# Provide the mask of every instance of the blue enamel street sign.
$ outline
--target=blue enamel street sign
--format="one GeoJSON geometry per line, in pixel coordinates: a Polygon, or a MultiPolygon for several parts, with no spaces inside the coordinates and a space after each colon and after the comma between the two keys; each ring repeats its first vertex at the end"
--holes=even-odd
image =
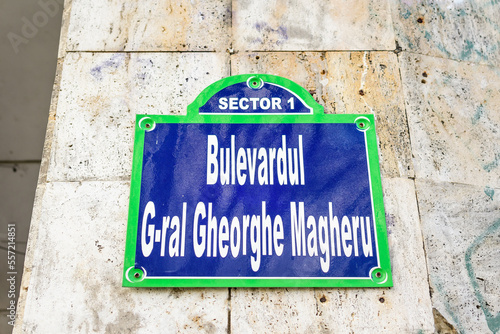
{"type": "Polygon", "coordinates": [[[265,287],[349,286],[370,287],[386,287],[392,284],[374,121],[373,115],[327,115],[306,90],[286,79],[269,75],[240,75],[223,79],[206,88],[189,107],[185,116],[163,115],[138,115],[137,120],[123,285],[132,287],[189,286],[236,287],[244,286],[265,287]]]}

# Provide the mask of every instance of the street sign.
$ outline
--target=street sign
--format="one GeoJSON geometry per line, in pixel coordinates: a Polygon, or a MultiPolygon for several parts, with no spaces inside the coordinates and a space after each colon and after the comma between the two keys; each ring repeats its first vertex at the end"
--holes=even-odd
{"type": "Polygon", "coordinates": [[[306,90],[289,80],[276,76],[260,74],[232,76],[208,86],[187,109],[187,115],[137,115],[127,238],[123,279],[123,286],[134,287],[389,287],[392,283],[374,119],[373,115],[342,115],[324,114],[323,109],[306,90]]]}

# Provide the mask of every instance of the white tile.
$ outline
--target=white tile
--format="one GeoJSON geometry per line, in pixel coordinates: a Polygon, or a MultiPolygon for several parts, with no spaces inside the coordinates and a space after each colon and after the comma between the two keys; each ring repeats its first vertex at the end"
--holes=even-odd
{"type": "Polygon", "coordinates": [[[401,67],[410,133],[412,152],[414,156],[414,165],[416,176],[422,179],[428,178],[437,181],[445,181],[495,187],[500,187],[500,133],[499,129],[500,121],[500,70],[496,68],[407,53],[402,53],[401,58],[401,67]]]}
{"type": "Polygon", "coordinates": [[[436,183],[428,181],[417,181],[417,189],[431,285],[433,306],[461,333],[479,333],[494,332],[498,330],[500,309],[500,283],[498,276],[500,269],[500,188],[482,187],[447,183],[436,183]]]}
{"type": "Polygon", "coordinates": [[[379,144],[381,172],[384,177],[413,177],[414,173],[411,159],[410,142],[398,62],[394,52],[355,52],[349,53],[333,52],[325,54],[328,64],[326,80],[323,91],[326,109],[338,113],[367,113],[375,115],[377,134],[379,144]]]}
{"type": "Polygon", "coordinates": [[[192,333],[205,330],[209,332],[226,332],[228,314],[227,309],[228,289],[134,289],[121,287],[129,195],[129,182],[59,182],[48,184],[44,195],[40,220],[36,222],[39,232],[37,241],[22,328],[23,332],[52,333],[120,333],[124,332],[145,333],[170,333],[185,332],[192,333]]]}
{"type": "Polygon", "coordinates": [[[231,333],[305,333],[312,328],[316,322],[314,292],[311,288],[298,289],[290,288],[283,288],[267,289],[263,288],[255,289],[250,289],[239,288],[235,289],[231,289],[231,333]]]}
{"type": "Polygon", "coordinates": [[[231,0],[184,1],[156,0],[131,1],[117,0],[105,1],[73,0],[67,40],[67,49],[76,51],[224,51],[230,46],[231,22],[231,0]]]}
{"type": "Polygon", "coordinates": [[[463,0],[459,1],[432,1],[428,2],[414,1],[399,1],[391,0],[390,4],[392,10],[396,39],[403,50],[429,55],[459,60],[500,66],[500,26],[498,18],[500,17],[500,7],[496,1],[463,0]]]}
{"type": "Polygon", "coordinates": [[[224,54],[208,53],[142,53],[138,54],[112,53],[93,54],[89,53],[69,53],[65,60],[57,109],[55,131],[52,145],[51,158],[48,175],[49,181],[129,179],[131,173],[135,114],[166,114],[185,113],[188,104],[192,102],[204,88],[229,74],[228,59],[224,54]]]}
{"type": "Polygon", "coordinates": [[[235,0],[233,4],[233,30],[234,48],[238,51],[264,51],[287,50],[291,51],[324,50],[394,50],[395,46],[394,34],[389,6],[386,1],[378,0],[373,1],[363,0],[355,0],[348,3],[338,0],[313,2],[305,0],[278,0],[258,2],[235,0]]]}
{"type": "Polygon", "coordinates": [[[327,66],[326,58],[324,52],[240,52],[231,56],[231,75],[255,73],[262,73],[281,76],[293,81],[310,92],[319,104],[325,105],[323,98],[321,82],[325,77],[327,66]]]}

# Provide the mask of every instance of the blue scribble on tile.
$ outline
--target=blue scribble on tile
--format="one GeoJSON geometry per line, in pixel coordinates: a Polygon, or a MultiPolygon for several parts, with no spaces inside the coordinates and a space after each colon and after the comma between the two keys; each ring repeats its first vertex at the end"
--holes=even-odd
{"type": "Polygon", "coordinates": [[[498,46],[500,45],[500,41],[498,42],[496,43],[498,44],[492,44],[488,46],[488,52],[492,53],[498,50],[498,46]]]}
{"type": "Polygon", "coordinates": [[[429,32],[427,31],[426,31],[424,36],[428,42],[429,41],[431,40],[431,36],[429,32]]]}
{"type": "Polygon", "coordinates": [[[498,22],[494,21],[489,18],[486,17],[485,20],[487,22],[497,31],[500,31],[500,24],[499,26],[498,22]]]}
{"type": "Polygon", "coordinates": [[[110,59],[105,61],[99,65],[96,66],[92,68],[90,72],[93,77],[100,81],[103,79],[103,75],[102,71],[108,68],[112,68],[116,69],[117,68],[122,64],[124,60],[126,55],[122,53],[118,53],[120,54],[114,54],[110,59]]]}
{"type": "Polygon", "coordinates": [[[500,330],[500,313],[493,315],[488,307],[488,303],[484,300],[484,296],[481,292],[479,285],[477,281],[475,272],[471,261],[472,255],[478,247],[478,246],[482,244],[487,236],[492,236],[500,227],[500,219],[498,219],[480,235],[475,239],[473,243],[469,246],[465,254],[465,262],[467,271],[470,281],[475,293],[476,297],[485,316],[487,324],[492,333],[498,333],[500,330]]]}
{"type": "Polygon", "coordinates": [[[459,9],[458,12],[457,16],[459,17],[463,16],[467,16],[468,15],[465,11],[464,9],[459,9]]]}
{"type": "Polygon", "coordinates": [[[396,225],[396,219],[395,215],[387,213],[386,214],[386,220],[387,234],[390,235],[392,234],[394,226],[396,225]]]}
{"type": "Polygon", "coordinates": [[[484,193],[491,199],[489,200],[493,200],[494,193],[495,193],[493,188],[491,188],[488,186],[486,186],[484,190],[484,193]]]}
{"type": "MultiPolygon", "coordinates": [[[[254,26],[255,29],[260,33],[268,35],[271,34],[277,36],[275,44],[279,45],[283,44],[285,41],[289,39],[288,33],[287,32],[287,28],[283,26],[279,26],[277,29],[273,29],[271,26],[264,22],[257,22],[254,26]]],[[[261,40],[259,39],[261,38],[257,39],[255,40],[261,40]]]]}
{"type": "Polygon", "coordinates": [[[252,44],[263,44],[263,42],[262,38],[256,38],[252,40],[249,42],[252,44]]]}
{"type": "Polygon", "coordinates": [[[482,116],[483,116],[486,111],[483,105],[481,104],[477,107],[476,111],[471,120],[473,125],[476,125],[479,121],[482,116]]]}
{"type": "Polygon", "coordinates": [[[411,12],[407,9],[405,13],[402,14],[402,16],[404,19],[408,19],[411,15],[411,12]]]}
{"type": "Polygon", "coordinates": [[[492,162],[485,165],[483,165],[483,169],[488,172],[490,172],[494,169],[498,167],[500,163],[500,153],[496,153],[494,158],[492,162]]]}
{"type": "Polygon", "coordinates": [[[451,55],[449,51],[445,48],[443,44],[439,43],[437,43],[436,46],[441,52],[445,53],[448,58],[451,58],[451,55]]]}
{"type": "Polygon", "coordinates": [[[266,27],[267,27],[269,26],[265,23],[261,23],[257,22],[254,26],[256,30],[260,32],[266,27]]]}
{"type": "Polygon", "coordinates": [[[479,57],[480,58],[485,61],[489,60],[489,57],[485,54],[482,52],[478,50],[474,50],[474,51],[479,57]]]}
{"type": "Polygon", "coordinates": [[[400,36],[403,40],[403,42],[407,45],[409,49],[414,49],[414,45],[407,36],[400,36]]]}
{"type": "Polygon", "coordinates": [[[465,45],[461,53],[460,58],[462,60],[467,60],[470,58],[474,45],[470,40],[465,40],[465,45]]]}
{"type": "Polygon", "coordinates": [[[435,290],[437,290],[439,297],[443,303],[446,311],[451,317],[454,322],[454,326],[457,328],[460,333],[466,333],[462,325],[458,315],[454,311],[453,307],[450,303],[450,301],[448,298],[448,292],[445,287],[445,285],[441,278],[437,276],[430,277],[432,285],[434,286],[435,290]]]}
{"type": "Polygon", "coordinates": [[[142,70],[140,71],[136,74],[136,78],[141,81],[147,81],[145,80],[151,77],[150,71],[152,70],[146,70],[152,68],[154,64],[152,59],[138,59],[137,62],[141,64],[142,70]]]}

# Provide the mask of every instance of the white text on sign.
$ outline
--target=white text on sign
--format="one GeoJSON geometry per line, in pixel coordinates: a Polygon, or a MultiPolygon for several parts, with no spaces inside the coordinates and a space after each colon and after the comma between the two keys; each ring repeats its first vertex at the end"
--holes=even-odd
{"type": "Polygon", "coordinates": [[[212,203],[197,202],[192,223],[186,224],[187,203],[183,203],[181,216],[164,216],[158,225],[151,221],[156,215],[154,202],[148,202],[143,214],[141,234],[141,246],[143,255],[149,258],[156,244],[160,247],[160,257],[184,257],[186,245],[186,226],[193,226],[192,235],[192,247],[197,258],[206,257],[236,258],[247,255],[248,245],[251,249],[250,260],[251,268],[256,273],[260,268],[262,256],[281,256],[288,244],[293,257],[317,257],[320,262],[321,270],[325,273],[329,272],[332,257],[374,257],[373,253],[370,217],[356,216],[351,217],[334,215],[332,202],[328,202],[328,214],[317,217],[310,215],[306,216],[303,202],[290,202],[291,218],[287,229],[280,214],[272,217],[267,213],[266,202],[262,202],[261,215],[245,214],[239,217],[217,217],[213,215],[214,208],[212,203]],[[285,241],[285,228],[290,231],[291,245],[285,241]]]}
{"type": "MultiPolygon", "coordinates": [[[[261,98],[257,97],[245,98],[247,97],[239,98],[234,97],[228,98],[224,97],[219,99],[219,110],[241,110],[246,111],[267,110],[278,111],[283,109],[284,105],[282,107],[282,99],[278,97],[273,97],[269,98],[265,97],[261,98]]],[[[295,108],[294,98],[292,96],[287,102],[290,108],[290,110],[294,110],[295,108]]]]}
{"type": "Polygon", "coordinates": [[[236,150],[235,140],[235,136],[231,134],[231,145],[227,148],[219,147],[218,138],[214,135],[208,135],[207,142],[207,185],[212,185],[219,182],[223,185],[235,185],[236,183],[243,185],[248,182],[252,185],[257,183],[260,185],[271,185],[275,184],[275,175],[279,185],[305,185],[304,162],[304,158],[302,140],[302,135],[298,135],[298,148],[287,148],[285,135],[282,136],[282,144],[280,148],[246,148],[240,147],[236,150]]]}

